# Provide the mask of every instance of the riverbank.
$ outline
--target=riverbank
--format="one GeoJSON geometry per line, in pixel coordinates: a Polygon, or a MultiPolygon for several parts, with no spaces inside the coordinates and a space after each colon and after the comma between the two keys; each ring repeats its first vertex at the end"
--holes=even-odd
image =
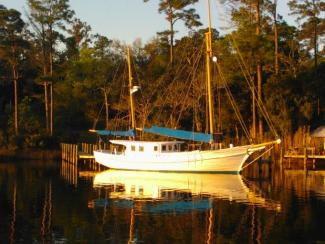
{"type": "Polygon", "coordinates": [[[61,153],[59,150],[41,149],[0,149],[0,161],[13,160],[51,160],[60,159],[61,157],[61,153]]]}

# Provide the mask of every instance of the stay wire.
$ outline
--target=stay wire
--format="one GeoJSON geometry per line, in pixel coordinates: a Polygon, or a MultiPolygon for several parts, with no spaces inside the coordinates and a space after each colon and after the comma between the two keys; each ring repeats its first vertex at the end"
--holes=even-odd
{"type": "MultiPolygon", "coordinates": [[[[238,55],[236,55],[239,65],[244,75],[246,81],[250,89],[256,94],[258,94],[258,92],[254,84],[253,85],[251,79],[246,76],[252,77],[251,76],[246,65],[242,56],[239,48],[232,34],[231,33],[232,40],[231,40],[236,50],[238,55]]],[[[267,111],[260,98],[257,97],[259,96],[254,96],[257,103],[258,107],[260,110],[265,119],[265,120],[274,136],[278,138],[278,135],[275,128],[267,111]]]]}
{"type": "Polygon", "coordinates": [[[236,116],[247,138],[251,143],[253,142],[252,138],[250,135],[249,130],[245,123],[243,118],[233,96],[225,78],[222,71],[219,63],[217,63],[217,66],[221,80],[222,81],[226,91],[226,93],[233,108],[236,116]]]}
{"type": "MultiPolygon", "coordinates": [[[[249,87],[255,94],[258,94],[255,86],[252,80],[251,79],[251,75],[248,68],[245,63],[239,48],[232,32],[230,32],[231,39],[230,39],[228,34],[227,36],[228,38],[235,48],[239,57],[239,59],[236,54],[236,57],[237,61],[249,87]]],[[[278,138],[279,137],[277,132],[271,119],[270,116],[262,102],[261,99],[256,96],[254,96],[258,106],[265,120],[274,136],[278,138]]],[[[225,16],[224,12],[220,6],[220,10],[218,7],[217,10],[218,11],[220,16],[225,16]]],[[[217,4],[215,5],[222,4],[216,0],[217,4]]]]}

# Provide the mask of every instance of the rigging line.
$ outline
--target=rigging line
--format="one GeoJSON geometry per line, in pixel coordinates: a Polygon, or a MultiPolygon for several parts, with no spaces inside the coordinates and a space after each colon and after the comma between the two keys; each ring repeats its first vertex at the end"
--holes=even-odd
{"type": "MultiPolygon", "coordinates": [[[[125,87],[126,73],[127,66],[125,62],[123,62],[124,66],[123,64],[122,80],[121,83],[121,88],[125,87]]],[[[116,130],[119,123],[119,125],[121,124],[121,120],[120,116],[122,115],[121,109],[118,109],[118,111],[116,115],[114,121],[115,119],[115,130],[116,130]]],[[[120,89],[120,94],[118,106],[121,107],[120,103],[121,105],[123,98],[122,100],[124,93],[124,89],[120,89]]]]}
{"type": "MultiPolygon", "coordinates": [[[[202,55],[202,49],[199,49],[199,53],[200,52],[197,56],[196,53],[193,53],[192,57],[196,57],[192,66],[191,72],[189,73],[188,78],[192,77],[191,80],[190,85],[188,87],[186,94],[186,99],[189,99],[189,94],[192,89],[194,81],[194,75],[195,75],[198,68],[200,59],[202,55]]],[[[189,105],[186,105],[186,102],[184,102],[180,111],[177,121],[177,123],[179,123],[181,116],[184,110],[187,110],[183,107],[189,107],[189,105]]]]}
{"type": "MultiPolygon", "coordinates": [[[[263,115],[273,134],[277,135],[276,130],[275,130],[271,121],[266,110],[264,108],[264,110],[262,109],[263,105],[259,104],[262,102],[257,100],[258,105],[260,108],[263,115]]],[[[240,55],[241,63],[242,61],[246,69],[248,70],[242,57],[238,47],[232,33],[230,35],[232,38],[232,42],[235,47],[237,51],[238,55],[240,55]]],[[[241,67],[243,73],[245,74],[244,69],[241,67]]],[[[250,76],[249,72],[248,71],[248,76],[250,76]]],[[[255,93],[254,89],[250,89],[253,90],[255,93]]],[[[246,77],[245,77],[246,79],[248,78],[246,77]]],[[[253,86],[254,88],[256,87],[254,86],[253,86]]]]}
{"type": "MultiPolygon", "coordinates": [[[[160,111],[162,112],[158,113],[159,115],[159,117],[163,115],[162,111],[167,102],[168,101],[164,101],[164,103],[160,104],[158,103],[161,103],[161,96],[162,97],[166,97],[167,95],[170,91],[171,88],[172,90],[172,84],[173,82],[171,82],[167,89],[164,89],[164,94],[159,97],[155,102],[154,100],[154,106],[150,106],[153,108],[148,112],[149,116],[157,107],[159,112],[160,111]]],[[[153,93],[157,92],[156,91],[156,90],[161,89],[161,85],[164,80],[164,77],[168,75],[164,75],[158,79],[158,83],[155,87],[155,91],[153,93]]],[[[184,52],[182,53],[184,54],[188,53],[188,48],[183,48],[184,52]]],[[[177,74],[180,74],[180,68],[178,68],[177,74]]],[[[174,76],[174,81],[179,77],[177,75],[175,78],[174,76]]],[[[167,67],[167,69],[170,69],[170,63],[167,67]]],[[[184,59],[181,58],[181,60],[186,60],[186,58],[184,59]]],[[[184,66],[177,66],[180,67],[186,67],[184,66]]],[[[167,74],[168,74],[168,72],[164,73],[167,74]]],[[[195,49],[194,47],[193,49],[195,49]]],[[[201,50],[200,48],[199,50],[201,50]]]]}
{"type": "Polygon", "coordinates": [[[242,167],[242,171],[244,169],[259,159],[267,153],[272,150],[274,146],[272,146],[267,150],[265,151],[250,162],[246,164],[242,167]]]}
{"type": "MultiPolygon", "coordinates": [[[[156,101],[155,106],[158,107],[158,111],[160,111],[160,113],[158,113],[158,119],[159,121],[163,113],[162,112],[163,108],[165,107],[169,100],[165,98],[169,97],[167,96],[170,92],[170,91],[173,87],[175,80],[175,76],[174,79],[170,82],[165,90],[163,90],[163,94],[159,96],[158,97],[156,101]],[[162,99],[163,101],[163,102],[161,101],[162,99]]],[[[163,77],[165,77],[164,75],[163,77]]]]}
{"type": "Polygon", "coordinates": [[[132,73],[135,74],[133,78],[133,81],[137,81],[136,84],[140,86],[141,85],[140,82],[139,76],[140,77],[139,73],[136,68],[137,67],[136,65],[136,61],[134,61],[135,57],[131,55],[130,54],[131,58],[130,56],[131,60],[131,66],[133,63],[133,66],[132,73]]]}
{"type": "Polygon", "coordinates": [[[100,110],[97,116],[97,119],[96,117],[93,123],[92,129],[96,130],[95,129],[100,116],[102,110],[104,106],[105,102],[103,102],[100,110]]]}
{"type": "Polygon", "coordinates": [[[252,141],[252,139],[250,135],[249,131],[244,121],[237,104],[236,103],[234,98],[231,92],[226,80],[220,67],[220,64],[217,63],[217,67],[219,71],[219,74],[221,78],[221,81],[224,83],[225,87],[228,97],[230,100],[231,104],[240,123],[246,135],[248,140],[251,141],[252,141]]]}
{"type": "MultiPolygon", "coordinates": [[[[239,121],[242,125],[243,129],[247,132],[249,131],[245,123],[244,122],[243,118],[233,96],[225,78],[222,71],[220,67],[220,64],[217,64],[218,70],[219,70],[219,74],[224,85],[228,96],[230,100],[232,106],[235,111],[236,115],[237,116],[239,121]]],[[[247,135],[251,134],[249,133],[247,133],[247,135]]],[[[252,138],[249,136],[248,137],[248,138],[252,138]]]]}
{"type": "MultiPolygon", "coordinates": [[[[255,96],[255,100],[257,101],[257,104],[259,108],[267,123],[271,130],[274,135],[274,136],[278,137],[278,135],[275,128],[274,129],[274,125],[267,111],[260,98],[257,97],[259,96],[255,96]]],[[[232,35],[233,41],[236,46],[237,51],[242,63],[243,63],[246,70],[248,70],[247,66],[246,66],[240,51],[238,45],[236,45],[236,43],[233,37],[232,35]]],[[[250,89],[254,91],[257,95],[257,90],[254,84],[248,82],[248,80],[246,80],[249,86],[250,85],[251,85],[250,89]]]]}
{"type": "Polygon", "coordinates": [[[244,122],[240,112],[237,106],[231,93],[231,92],[227,86],[226,90],[228,97],[231,102],[231,104],[233,108],[241,126],[244,131],[245,134],[248,140],[252,143],[253,141],[249,131],[245,123],[244,122]]]}
{"type": "MultiPolygon", "coordinates": [[[[166,95],[170,93],[170,90],[172,90],[174,85],[175,85],[174,83],[179,77],[181,73],[182,75],[182,69],[183,71],[186,67],[186,65],[180,65],[183,63],[179,63],[181,64],[177,67],[177,69],[175,73],[177,74],[174,78],[169,84],[163,95],[159,98],[158,99],[158,103],[160,98],[164,98],[168,96],[166,95]]],[[[163,109],[165,105],[169,102],[168,101],[166,98],[162,104],[160,104],[160,111],[164,110],[163,109]]],[[[159,118],[164,114],[162,113],[163,112],[159,113],[159,118]]],[[[184,48],[184,50],[187,50],[187,48],[184,48]]],[[[184,51],[184,53],[188,53],[186,52],[184,51]]],[[[186,59],[182,59],[180,60],[184,60],[186,59]]]]}
{"type": "MultiPolygon", "coordinates": [[[[231,33],[232,41],[232,42],[235,47],[237,51],[238,57],[239,55],[240,61],[237,57],[237,60],[244,75],[247,83],[248,84],[250,89],[256,94],[257,94],[257,90],[254,84],[251,83],[247,77],[247,72],[250,77],[247,66],[246,66],[243,58],[240,51],[238,46],[235,41],[233,36],[231,33]],[[245,69],[243,67],[244,65],[245,69]]],[[[257,97],[259,96],[255,96],[255,99],[260,110],[265,119],[266,122],[270,128],[271,132],[273,133],[275,137],[278,137],[278,135],[270,117],[267,111],[260,98],[257,97]]]]}
{"type": "MultiPolygon", "coordinates": [[[[153,90],[152,88],[151,94],[152,96],[150,97],[154,97],[154,94],[156,94],[163,80],[163,77],[159,77],[157,81],[158,81],[156,86],[155,86],[153,90]]],[[[146,104],[147,104],[151,103],[152,105],[150,110],[148,110],[148,116],[151,115],[157,106],[155,104],[157,103],[156,99],[155,101],[151,101],[150,99],[151,98],[147,99],[146,104]]]]}
{"type": "MultiPolygon", "coordinates": [[[[190,72],[185,80],[186,81],[190,80],[190,84],[184,95],[185,97],[183,101],[181,104],[181,107],[178,118],[176,121],[177,125],[181,117],[183,112],[189,105],[186,104],[186,102],[184,102],[185,99],[189,99],[188,97],[193,85],[193,75],[194,76],[196,71],[198,67],[199,61],[202,54],[202,49],[199,49],[200,53],[200,55],[197,55],[194,51],[192,54],[191,59],[193,59],[193,57],[196,57],[192,66],[191,72],[190,72]],[[191,78],[192,76],[192,79],[189,78],[191,78]]],[[[173,114],[177,108],[176,105],[173,110],[173,114]]]]}
{"type": "Polygon", "coordinates": [[[251,137],[248,129],[245,123],[237,105],[233,96],[228,85],[224,76],[222,72],[219,64],[217,62],[217,66],[221,80],[223,83],[225,87],[225,89],[231,104],[233,108],[238,120],[242,127],[247,138],[250,142],[252,142],[252,138],[251,137]]]}
{"type": "MultiPolygon", "coordinates": [[[[114,73],[112,81],[113,85],[117,80],[117,75],[120,70],[120,68],[122,64],[121,62],[118,62],[118,65],[114,73]]],[[[113,127],[116,131],[117,126],[116,123],[117,125],[116,120],[116,115],[113,120],[113,123],[114,127],[113,127]]]]}
{"type": "MultiPolygon", "coordinates": [[[[113,122],[114,120],[113,126],[114,130],[116,130],[119,118],[121,112],[118,108],[117,111],[117,112],[114,117],[113,122]]],[[[118,104],[115,105],[118,107],[119,107],[122,99],[122,90],[124,89],[121,89],[120,90],[118,104]]],[[[122,74],[123,73],[125,72],[125,64],[124,66],[122,74]]],[[[122,88],[124,83],[119,86],[122,88]]],[[[121,80],[118,81],[121,82],[121,80]]],[[[122,80],[124,80],[123,78],[122,80]]]]}

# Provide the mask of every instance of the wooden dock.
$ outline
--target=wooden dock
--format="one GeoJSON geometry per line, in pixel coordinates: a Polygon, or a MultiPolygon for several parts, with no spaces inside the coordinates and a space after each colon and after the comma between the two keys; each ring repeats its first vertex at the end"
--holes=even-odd
{"type": "Polygon", "coordinates": [[[310,126],[305,126],[298,129],[293,135],[289,135],[284,138],[283,143],[284,148],[285,152],[283,158],[288,160],[289,164],[298,162],[303,160],[304,165],[304,169],[306,169],[307,161],[312,162],[313,164],[313,169],[317,163],[325,160],[325,139],[318,137],[312,137],[310,133],[310,126]]]}
{"type": "Polygon", "coordinates": [[[290,155],[284,155],[284,158],[299,159],[305,159],[303,158],[312,159],[324,159],[325,161],[325,155],[292,155],[288,154],[290,155]]]}
{"type": "MultiPolygon", "coordinates": [[[[79,177],[88,178],[92,178],[100,171],[105,167],[101,165],[96,162],[93,153],[93,151],[97,149],[99,145],[84,143],[75,144],[65,143],[60,143],[61,151],[61,159],[60,174],[70,185],[77,186],[79,177]]],[[[106,147],[108,145],[100,145],[106,147]]]]}
{"type": "Polygon", "coordinates": [[[289,149],[284,156],[284,158],[288,158],[305,159],[325,159],[325,155],[321,154],[316,154],[315,151],[316,151],[315,147],[295,147],[289,149]]]}
{"type": "Polygon", "coordinates": [[[289,167],[291,167],[291,164],[303,160],[303,168],[306,172],[307,168],[307,162],[310,161],[312,162],[312,168],[314,169],[316,168],[316,164],[317,162],[325,160],[325,155],[321,154],[315,154],[315,147],[299,147],[301,148],[296,147],[294,148],[290,148],[283,157],[289,161],[289,167]]]}
{"type": "Polygon", "coordinates": [[[61,151],[61,159],[70,163],[78,165],[78,162],[83,162],[83,163],[88,165],[92,169],[96,170],[100,168],[100,166],[95,160],[93,153],[93,151],[97,149],[97,145],[93,144],[84,143],[78,144],[80,145],[76,144],[60,143],[61,151]]]}

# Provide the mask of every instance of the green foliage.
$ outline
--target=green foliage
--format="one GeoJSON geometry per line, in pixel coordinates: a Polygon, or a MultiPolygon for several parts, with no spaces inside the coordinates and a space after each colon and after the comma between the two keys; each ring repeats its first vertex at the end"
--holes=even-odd
{"type": "Polygon", "coordinates": [[[300,41],[301,40],[307,41],[304,43],[308,51],[312,49],[314,50],[314,56],[315,68],[318,64],[318,58],[319,52],[318,54],[319,41],[321,37],[325,35],[325,19],[322,17],[325,12],[325,5],[324,1],[320,0],[290,0],[288,4],[292,12],[291,14],[297,16],[297,20],[301,26],[301,30],[299,34],[300,41]]]}
{"type": "Polygon", "coordinates": [[[22,134],[39,134],[41,131],[42,125],[40,115],[39,113],[35,113],[35,109],[36,111],[38,107],[38,104],[31,98],[27,96],[25,96],[19,105],[19,123],[21,130],[22,134]]]}
{"type": "MultiPolygon", "coordinates": [[[[0,4],[0,145],[20,147],[56,147],[59,140],[75,142],[80,138],[80,131],[86,131],[91,128],[127,129],[130,122],[128,100],[128,81],[126,59],[126,46],[121,42],[98,34],[90,36],[91,26],[77,18],[72,19],[74,12],[70,9],[68,0],[29,0],[29,20],[31,24],[28,28],[21,21],[19,11],[9,10],[0,4]],[[44,80],[53,82],[54,112],[54,137],[49,136],[46,130],[44,102],[45,98],[44,80]],[[12,77],[12,64],[17,64],[19,73],[18,100],[19,136],[14,136],[12,77]],[[16,44],[20,47],[13,56],[8,46],[13,35],[16,44]]],[[[273,19],[274,7],[270,1],[260,1],[260,34],[256,36],[256,0],[231,0],[232,4],[231,16],[234,27],[231,33],[221,36],[217,29],[212,29],[213,53],[217,57],[222,73],[217,68],[216,63],[212,64],[212,73],[215,117],[219,116],[217,100],[222,102],[220,123],[216,120],[215,127],[220,126],[226,137],[243,136],[243,132],[237,132],[240,127],[222,81],[223,77],[236,100],[237,105],[248,127],[252,125],[252,98],[251,91],[247,85],[246,79],[255,80],[257,75],[256,66],[258,62],[262,65],[262,99],[278,130],[283,134],[291,133],[301,126],[307,124],[315,126],[324,123],[325,65],[322,53],[318,53],[318,64],[315,70],[313,63],[314,58],[306,44],[314,19],[310,15],[310,5],[304,7],[308,12],[302,12],[304,4],[308,2],[290,1],[290,5],[293,11],[305,24],[298,28],[287,23],[279,16],[277,23],[279,46],[279,73],[275,74],[274,59],[274,38],[273,19]]],[[[160,1],[158,11],[164,14],[172,26],[179,20],[183,20],[187,27],[192,29],[190,34],[178,40],[173,40],[174,28],[170,29],[146,43],[136,40],[131,47],[133,83],[142,87],[135,95],[136,115],[137,127],[143,127],[155,124],[198,131],[206,131],[205,42],[204,34],[208,29],[194,30],[199,24],[199,17],[191,7],[197,0],[178,1],[160,1]],[[171,66],[169,47],[174,47],[173,63],[171,66]]],[[[319,14],[317,20],[320,38],[323,34],[323,20],[319,14]]],[[[323,3],[316,0],[317,14],[323,11],[323,3]]],[[[322,45],[322,39],[318,38],[318,45],[322,45]]]]}
{"type": "MultiPolygon", "coordinates": [[[[160,35],[163,42],[168,43],[169,41],[170,53],[170,61],[172,64],[174,53],[173,55],[174,35],[176,32],[174,28],[175,24],[178,20],[182,20],[187,28],[192,29],[193,27],[197,27],[202,25],[200,21],[199,22],[200,16],[196,12],[195,8],[190,8],[188,7],[194,4],[199,0],[160,0],[159,7],[158,11],[166,16],[166,19],[169,23],[169,30],[157,33],[160,35]],[[171,37],[168,42],[168,36],[171,37]]],[[[144,2],[148,2],[150,0],[144,0],[144,2]]]]}

